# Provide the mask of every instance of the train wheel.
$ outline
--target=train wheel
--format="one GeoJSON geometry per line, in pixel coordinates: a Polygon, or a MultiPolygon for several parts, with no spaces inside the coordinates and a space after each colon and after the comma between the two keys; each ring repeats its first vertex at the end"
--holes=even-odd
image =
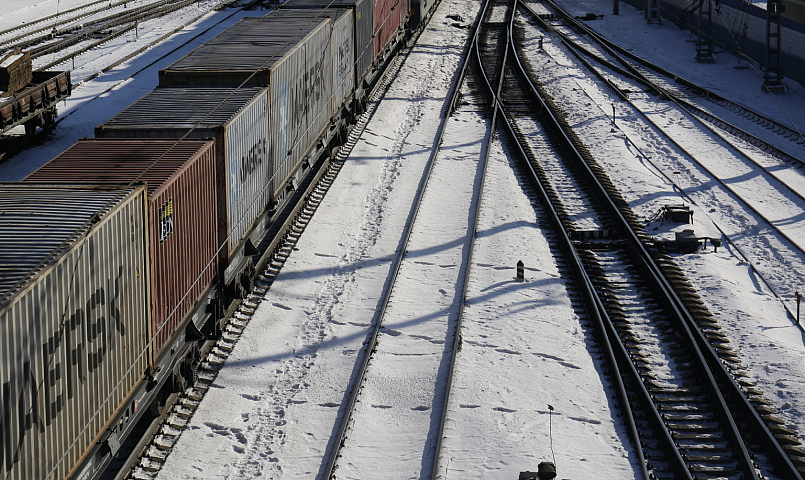
{"type": "Polygon", "coordinates": [[[253,289],[254,266],[251,263],[244,271],[240,276],[239,285],[239,295],[241,299],[245,299],[253,289]]]}

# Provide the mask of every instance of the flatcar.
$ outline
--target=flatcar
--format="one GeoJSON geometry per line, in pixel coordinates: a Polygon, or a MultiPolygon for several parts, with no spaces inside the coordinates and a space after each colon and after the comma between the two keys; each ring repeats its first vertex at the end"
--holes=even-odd
{"type": "Polygon", "coordinates": [[[226,311],[251,286],[253,248],[313,163],[343,142],[347,122],[365,108],[366,95],[382,64],[404,39],[410,23],[409,0],[344,0],[338,9],[323,10],[306,0],[291,0],[264,18],[246,18],[160,72],[158,88],[96,129],[97,139],[83,139],[18,184],[0,184],[0,333],[4,342],[0,354],[0,464],[4,480],[97,479],[112,460],[125,455],[121,446],[137,422],[159,413],[166,397],[190,384],[200,355],[220,334],[226,311]],[[288,13],[296,7],[322,13],[288,13]]]}

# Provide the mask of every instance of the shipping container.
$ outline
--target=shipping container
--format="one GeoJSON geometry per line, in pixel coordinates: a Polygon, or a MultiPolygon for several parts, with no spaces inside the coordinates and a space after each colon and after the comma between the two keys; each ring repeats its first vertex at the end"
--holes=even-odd
{"type": "Polygon", "coordinates": [[[374,0],[374,5],[373,9],[374,17],[375,47],[375,58],[380,57],[385,50],[402,36],[401,25],[404,25],[409,13],[409,0],[374,0]]]}
{"type": "MultiPolygon", "coordinates": [[[[338,0],[337,7],[348,7],[353,10],[354,32],[354,55],[356,59],[356,86],[360,84],[372,67],[375,59],[374,42],[374,31],[373,0],[338,0]]],[[[282,5],[282,9],[320,9],[333,5],[329,0],[289,0],[282,5]]]]}
{"type": "Polygon", "coordinates": [[[143,378],[146,370],[149,316],[146,205],[146,193],[143,186],[57,186],[37,184],[0,184],[0,321],[0,406],[0,465],[5,480],[62,479],[85,458],[109,426],[109,422],[143,378]]]}
{"type": "Polygon", "coordinates": [[[327,19],[315,23],[308,21],[286,22],[281,25],[262,18],[245,18],[240,21],[193,51],[159,72],[159,86],[163,87],[268,86],[271,82],[274,66],[288,56],[304,55],[304,45],[307,38],[316,31],[326,27],[327,19]],[[281,31],[275,28],[282,27],[281,31]]]}
{"type": "Polygon", "coordinates": [[[355,85],[354,26],[353,9],[332,8],[324,11],[309,9],[287,9],[275,10],[266,15],[274,20],[292,18],[306,18],[311,21],[326,17],[331,19],[330,43],[333,57],[332,62],[333,108],[333,113],[337,112],[343,104],[352,94],[355,85]]]}
{"type": "Polygon", "coordinates": [[[318,21],[288,18],[273,20],[268,17],[256,18],[245,18],[160,73],[160,85],[169,86],[216,84],[238,85],[251,77],[246,84],[268,86],[270,91],[269,141],[274,199],[279,200],[288,187],[295,181],[304,155],[330,122],[332,109],[332,50],[330,42],[331,18],[323,18],[318,21]]]}
{"type": "Polygon", "coordinates": [[[216,250],[218,246],[215,154],[213,141],[135,140],[98,140],[86,139],[79,142],[24,179],[25,182],[96,183],[128,183],[136,180],[146,182],[148,195],[149,257],[151,284],[152,360],[155,364],[158,356],[177,330],[185,325],[185,318],[213,285],[217,272],[216,250]]]}
{"type": "Polygon", "coordinates": [[[272,171],[268,150],[268,89],[251,87],[237,90],[233,88],[157,88],[96,129],[96,138],[166,138],[215,139],[217,192],[224,192],[217,196],[217,204],[219,235],[218,244],[227,246],[221,249],[220,265],[227,269],[225,280],[229,284],[243,260],[242,247],[250,236],[256,238],[265,232],[266,224],[254,225],[270,204],[272,171]]]}

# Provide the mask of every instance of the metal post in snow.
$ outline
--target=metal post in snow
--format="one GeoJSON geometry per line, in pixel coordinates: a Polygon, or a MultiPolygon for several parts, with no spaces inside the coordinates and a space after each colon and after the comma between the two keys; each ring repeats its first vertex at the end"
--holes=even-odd
{"type": "Polygon", "coordinates": [[[797,306],[797,317],[796,319],[797,325],[800,325],[800,310],[801,296],[800,292],[796,291],[795,291],[797,306]]]}
{"type": "Polygon", "coordinates": [[[519,260],[517,264],[517,281],[521,281],[520,282],[524,281],[524,264],[522,260],[519,260]]]}
{"type": "Polygon", "coordinates": [[[615,106],[613,102],[612,107],[613,114],[612,119],[613,125],[615,125],[615,117],[616,115],[615,110],[615,106]]]}

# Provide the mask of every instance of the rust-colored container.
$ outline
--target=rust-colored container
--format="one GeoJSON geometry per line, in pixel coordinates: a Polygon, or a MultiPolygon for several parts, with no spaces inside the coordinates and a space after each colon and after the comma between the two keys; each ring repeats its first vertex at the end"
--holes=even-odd
{"type": "Polygon", "coordinates": [[[173,140],[122,140],[86,139],[80,141],[27,177],[22,181],[70,183],[128,183],[134,181],[147,182],[149,221],[149,258],[151,277],[152,358],[155,360],[176,331],[185,324],[185,318],[213,282],[218,268],[216,257],[217,246],[216,173],[214,142],[210,140],[177,141],[173,140]]]}
{"type": "Polygon", "coordinates": [[[374,0],[374,10],[375,58],[381,55],[384,50],[400,33],[400,27],[404,22],[407,16],[409,7],[409,0],[374,0]]]}

